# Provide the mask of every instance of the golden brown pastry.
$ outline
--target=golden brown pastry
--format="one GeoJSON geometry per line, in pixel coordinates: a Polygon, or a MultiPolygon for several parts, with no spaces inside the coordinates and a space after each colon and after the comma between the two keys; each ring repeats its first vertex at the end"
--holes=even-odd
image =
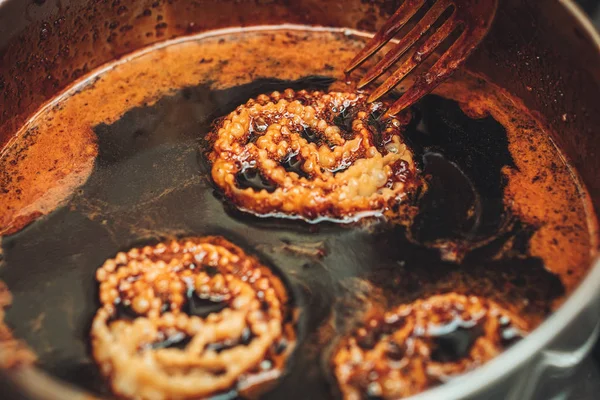
{"type": "Polygon", "coordinates": [[[402,305],[391,311],[369,320],[353,334],[341,341],[332,358],[334,373],[344,399],[352,400],[378,398],[393,399],[408,397],[477,367],[494,357],[514,341],[520,339],[528,329],[527,323],[492,301],[477,297],[450,293],[434,296],[406,305],[402,305]]]}
{"type": "Polygon", "coordinates": [[[128,398],[155,400],[162,399],[195,399],[230,391],[260,390],[259,385],[277,379],[295,342],[294,326],[290,319],[289,301],[284,285],[270,270],[226,240],[218,237],[196,238],[133,249],[106,261],[97,272],[100,289],[101,307],[96,314],[91,331],[93,355],[116,394],[128,398]]]}
{"type": "Polygon", "coordinates": [[[275,92],[252,99],[218,122],[209,138],[213,148],[208,157],[212,164],[212,178],[228,199],[240,208],[261,216],[283,216],[315,222],[325,219],[349,222],[367,216],[377,216],[405,199],[418,183],[412,154],[402,137],[403,128],[410,120],[409,114],[393,117],[385,115],[385,103],[368,104],[366,95],[353,93],[293,91],[289,89],[281,93],[275,92]]]}

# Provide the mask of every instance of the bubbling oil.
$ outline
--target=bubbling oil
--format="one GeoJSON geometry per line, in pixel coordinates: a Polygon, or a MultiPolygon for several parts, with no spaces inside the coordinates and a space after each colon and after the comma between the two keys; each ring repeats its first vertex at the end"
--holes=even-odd
{"type": "Polygon", "coordinates": [[[408,228],[388,221],[345,227],[326,222],[314,225],[278,218],[260,218],[240,212],[225,201],[211,182],[204,140],[214,121],[259,94],[294,89],[353,91],[353,84],[346,81],[342,70],[366,41],[359,32],[294,27],[264,28],[211,33],[169,42],[142,51],[107,66],[79,82],[34,115],[0,156],[0,223],[4,259],[0,275],[15,296],[6,318],[17,337],[24,339],[39,357],[39,365],[51,374],[102,396],[109,393],[88,352],[89,324],[98,306],[94,272],[103,261],[136,245],[185,236],[222,235],[280,272],[292,293],[301,316],[298,349],[289,364],[288,376],[267,396],[296,393],[298,398],[331,396],[330,372],[319,367],[334,341],[352,331],[372,309],[385,309],[447,291],[484,297],[500,303],[535,328],[575,288],[587,272],[596,244],[596,222],[585,190],[540,123],[512,96],[482,79],[463,71],[415,106],[413,120],[406,133],[429,185],[418,204],[419,212],[408,228]]]}

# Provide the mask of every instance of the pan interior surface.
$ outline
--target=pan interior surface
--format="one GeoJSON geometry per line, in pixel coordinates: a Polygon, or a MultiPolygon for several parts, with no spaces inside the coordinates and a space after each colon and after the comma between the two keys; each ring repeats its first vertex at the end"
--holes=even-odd
{"type": "Polygon", "coordinates": [[[257,95],[288,89],[353,91],[343,78],[343,68],[365,41],[363,35],[335,30],[270,27],[186,38],[152,48],[120,61],[76,84],[32,118],[0,157],[3,211],[1,277],[15,297],[5,321],[38,355],[38,366],[53,376],[102,397],[111,394],[89,352],[90,323],[99,305],[95,273],[105,260],[133,247],[179,237],[221,235],[259,258],[283,277],[300,313],[298,346],[288,364],[288,372],[266,397],[330,398],[336,391],[328,359],[338,340],[352,332],[372,309],[386,309],[436,294],[451,292],[480,296],[499,302],[528,321],[533,329],[555,310],[585,276],[593,254],[595,220],[585,191],[538,121],[500,89],[464,71],[417,104],[407,134],[429,186],[417,204],[419,211],[408,227],[380,220],[345,226],[330,222],[315,224],[276,218],[260,218],[238,211],[222,197],[211,181],[205,138],[216,120],[257,95]],[[446,257],[447,247],[465,249],[459,261],[446,257]]]}

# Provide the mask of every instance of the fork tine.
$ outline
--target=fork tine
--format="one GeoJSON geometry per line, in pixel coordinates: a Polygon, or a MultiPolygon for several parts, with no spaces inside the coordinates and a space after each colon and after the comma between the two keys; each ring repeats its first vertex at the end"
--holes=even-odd
{"type": "Polygon", "coordinates": [[[416,13],[421,7],[425,4],[426,0],[405,0],[403,3],[393,15],[350,63],[344,72],[349,73],[364,62],[368,58],[371,56],[390,40],[416,13]]]}
{"type": "Polygon", "coordinates": [[[371,102],[375,101],[390,91],[414,69],[418,65],[430,55],[452,32],[458,24],[453,13],[443,24],[440,28],[435,31],[431,36],[412,53],[390,77],[370,95],[368,101],[371,102]]]}
{"type": "Polygon", "coordinates": [[[441,57],[433,66],[430,71],[418,77],[413,84],[392,106],[387,112],[391,115],[396,114],[417,101],[423,96],[430,92],[453,73],[466,59],[475,47],[471,36],[466,30],[441,57]]]}
{"type": "Polygon", "coordinates": [[[448,8],[452,4],[450,0],[440,0],[435,3],[413,29],[396,44],[395,47],[386,54],[383,59],[368,71],[358,84],[357,88],[360,89],[362,88],[378,77],[402,57],[411,46],[424,35],[448,8]]]}

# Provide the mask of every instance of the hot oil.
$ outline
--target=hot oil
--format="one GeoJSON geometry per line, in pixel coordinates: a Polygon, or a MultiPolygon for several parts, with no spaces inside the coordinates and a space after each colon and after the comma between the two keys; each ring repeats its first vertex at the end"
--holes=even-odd
{"type": "MultiPolygon", "coordinates": [[[[95,270],[118,251],[168,238],[186,236],[222,235],[260,258],[284,278],[300,312],[298,347],[290,361],[288,373],[267,397],[328,398],[332,393],[327,356],[335,340],[355,327],[369,309],[390,307],[437,293],[450,291],[483,296],[501,302],[535,326],[545,317],[570,286],[563,273],[551,274],[543,257],[533,255],[531,249],[541,225],[506,206],[507,170],[518,170],[519,161],[511,147],[512,133],[490,115],[468,116],[456,102],[432,94],[415,106],[414,119],[406,133],[430,185],[420,200],[421,211],[410,227],[379,221],[344,226],[329,222],[314,224],[276,218],[260,218],[240,212],[226,203],[211,183],[204,139],[214,121],[259,94],[286,89],[344,89],[345,85],[336,79],[363,39],[338,33],[307,31],[267,31],[190,41],[165,47],[122,63],[37,117],[32,123],[40,136],[67,128],[63,124],[77,119],[79,125],[71,126],[70,135],[94,135],[93,167],[85,183],[65,196],[61,205],[16,234],[2,238],[5,261],[0,275],[16,298],[7,315],[8,324],[39,354],[40,366],[53,375],[98,394],[109,393],[88,352],[89,327],[98,306],[95,270]]],[[[438,356],[443,359],[460,357],[469,348],[474,332],[460,328],[439,338],[438,356]]],[[[189,304],[203,314],[221,305],[192,300],[189,304]]],[[[43,160],[24,157],[19,158],[24,174],[43,160]]],[[[249,169],[245,175],[246,185],[266,184],[249,169]]],[[[185,338],[168,337],[156,346],[179,346],[185,338]]],[[[57,164],[65,163],[58,149],[48,148],[57,154],[57,164]]],[[[24,187],[7,186],[7,190],[32,190],[24,187]]],[[[292,169],[295,161],[286,160],[292,169]]]]}

